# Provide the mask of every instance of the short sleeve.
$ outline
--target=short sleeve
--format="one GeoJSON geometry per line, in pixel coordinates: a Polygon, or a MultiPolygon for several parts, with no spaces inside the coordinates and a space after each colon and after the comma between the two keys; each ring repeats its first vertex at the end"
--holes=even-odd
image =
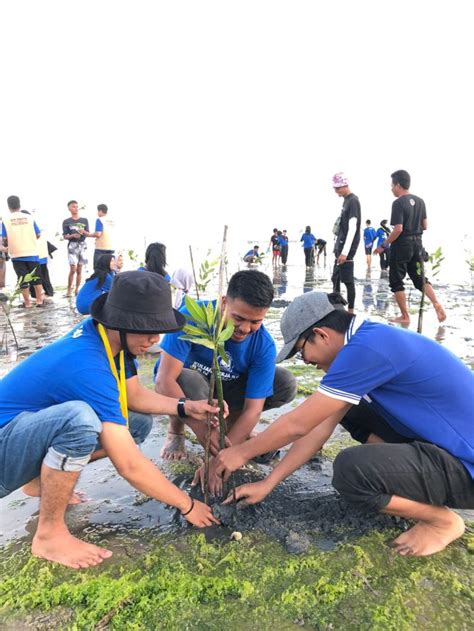
{"type": "Polygon", "coordinates": [[[3,238],[7,238],[7,234],[6,229],[4,224],[2,224],[2,236],[3,238]]]}
{"type": "Polygon", "coordinates": [[[37,234],[38,236],[41,232],[40,228],[38,226],[34,220],[33,224],[36,236],[37,234]]]}
{"type": "Polygon", "coordinates": [[[392,205],[392,210],[390,223],[392,226],[399,225],[404,223],[403,210],[401,206],[398,202],[398,200],[395,200],[392,205]]]}
{"type": "Polygon", "coordinates": [[[354,218],[358,218],[360,214],[360,203],[358,199],[359,198],[353,197],[350,201],[347,216],[348,219],[354,218]]]}
{"type": "Polygon", "coordinates": [[[245,397],[251,399],[258,399],[265,398],[273,394],[273,385],[275,373],[275,368],[276,350],[274,342],[270,339],[266,339],[264,348],[254,354],[255,359],[249,366],[246,386],[245,397]]]}
{"type": "Polygon", "coordinates": [[[182,362],[185,363],[186,360],[191,350],[191,343],[185,340],[179,339],[183,334],[181,331],[176,333],[166,334],[160,345],[163,351],[182,362]]]}
{"type": "Polygon", "coordinates": [[[348,343],[339,353],[327,373],[321,381],[318,391],[330,397],[358,405],[362,397],[383,384],[391,380],[397,373],[390,361],[381,353],[357,343],[348,343]]]}
{"type": "Polygon", "coordinates": [[[71,232],[69,230],[69,226],[66,221],[67,220],[64,220],[62,226],[63,236],[66,235],[67,235],[71,232]]]}
{"type": "Polygon", "coordinates": [[[95,228],[95,232],[103,232],[103,226],[102,221],[98,218],[96,219],[95,228]]]}

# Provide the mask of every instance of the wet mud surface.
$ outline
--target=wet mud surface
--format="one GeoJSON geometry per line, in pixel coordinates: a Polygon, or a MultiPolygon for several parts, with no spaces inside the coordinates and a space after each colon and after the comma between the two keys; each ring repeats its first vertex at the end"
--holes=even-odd
{"type": "MultiPolygon", "coordinates": [[[[225,527],[207,529],[209,538],[225,538],[234,530],[245,532],[260,530],[284,543],[287,549],[296,552],[304,551],[312,543],[329,550],[336,543],[375,529],[390,527],[405,528],[405,522],[384,516],[360,514],[341,500],[331,485],[332,469],[331,460],[340,449],[348,444],[342,429],[324,451],[325,455],[317,457],[276,488],[262,504],[241,510],[216,505],[215,511],[225,527]]],[[[174,510],[140,494],[118,475],[110,463],[106,460],[89,464],[79,480],[78,489],[85,492],[90,501],[68,508],[68,523],[75,534],[87,534],[111,543],[129,530],[144,535],[137,538],[137,545],[155,535],[186,532],[190,529],[174,510]]],[[[0,352],[0,377],[7,373],[17,362],[68,331],[81,317],[74,308],[74,299],[67,299],[59,291],[52,302],[46,309],[26,311],[13,306],[11,316],[19,342],[19,351],[15,351],[10,335],[8,350],[0,352]]],[[[424,318],[424,334],[438,340],[470,365],[474,363],[474,342],[471,331],[473,300],[471,288],[458,286],[435,286],[448,315],[446,323],[440,326],[431,307],[427,308],[424,318]]],[[[273,271],[266,270],[273,278],[275,289],[275,301],[264,323],[281,346],[279,323],[283,308],[299,293],[316,289],[330,291],[329,268],[304,269],[288,267],[273,271]]],[[[36,527],[39,499],[27,497],[19,490],[0,501],[0,545],[31,536],[36,527]]],[[[387,279],[374,268],[371,275],[357,281],[357,312],[378,321],[385,321],[397,313],[389,291],[387,279]]],[[[142,449],[178,485],[189,491],[195,465],[163,463],[159,454],[165,437],[166,419],[156,416],[155,427],[142,449]]],[[[295,405],[316,388],[321,375],[313,369],[295,361],[289,366],[297,376],[299,385],[299,399],[285,408],[264,414],[259,429],[263,430],[275,418],[295,405]]],[[[239,473],[235,483],[258,480],[269,471],[266,465],[255,465],[239,473]]],[[[145,385],[151,386],[154,355],[140,358],[140,378],[145,385]]],[[[412,313],[411,329],[416,329],[418,294],[408,292],[412,313]]],[[[203,451],[194,444],[190,450],[195,462],[203,451]]],[[[471,519],[473,511],[465,511],[465,516],[471,519]]]]}

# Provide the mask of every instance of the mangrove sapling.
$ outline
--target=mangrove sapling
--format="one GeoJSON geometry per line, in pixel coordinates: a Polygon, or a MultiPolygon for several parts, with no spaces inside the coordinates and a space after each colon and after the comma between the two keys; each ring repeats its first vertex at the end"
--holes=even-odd
{"type": "MultiPolygon", "coordinates": [[[[222,379],[219,360],[229,363],[229,358],[224,347],[226,341],[232,336],[234,329],[234,323],[230,320],[226,322],[225,311],[221,310],[222,300],[224,275],[226,258],[226,246],[227,226],[225,226],[224,231],[220,261],[218,294],[215,306],[211,301],[206,305],[200,304],[189,296],[185,296],[185,304],[189,315],[187,315],[188,323],[183,330],[185,334],[181,339],[204,346],[212,350],[213,355],[209,394],[209,403],[213,398],[216,389],[219,408],[219,443],[220,449],[225,448],[226,424],[224,414],[224,405],[222,379]]],[[[208,416],[207,423],[204,470],[204,495],[206,503],[208,503],[209,488],[209,455],[211,431],[211,420],[208,416]]],[[[212,274],[213,266],[206,261],[200,266],[206,276],[212,274]]],[[[204,290],[210,280],[204,286],[204,290]]]]}
{"type": "MultiPolygon", "coordinates": [[[[417,264],[417,274],[421,276],[423,289],[421,297],[419,310],[417,332],[422,334],[423,316],[425,297],[425,291],[426,283],[424,259],[421,255],[420,260],[417,264]]],[[[427,261],[429,261],[431,266],[431,275],[434,279],[439,273],[441,264],[444,259],[441,247],[438,247],[432,254],[427,257],[427,261]]]]}
{"type": "Polygon", "coordinates": [[[6,302],[1,304],[6,320],[4,330],[3,329],[2,342],[0,348],[5,348],[5,353],[8,353],[8,332],[11,331],[14,340],[16,351],[18,351],[19,346],[15,331],[10,317],[10,313],[15,299],[21,294],[21,285],[25,283],[29,283],[37,279],[39,277],[35,274],[36,268],[31,272],[18,278],[17,282],[13,291],[9,294],[6,302]]]}
{"type": "MultiPolygon", "coordinates": [[[[221,449],[225,447],[226,424],[224,416],[224,406],[222,380],[219,360],[229,363],[229,358],[224,347],[225,342],[233,335],[234,327],[232,320],[225,322],[225,312],[221,312],[220,296],[214,305],[211,301],[207,305],[201,304],[189,296],[185,296],[185,302],[187,312],[186,316],[188,323],[182,331],[186,334],[179,339],[207,347],[212,351],[213,355],[209,400],[212,401],[215,389],[217,394],[219,409],[219,443],[221,449]]],[[[206,504],[208,500],[209,482],[209,442],[211,430],[211,422],[208,418],[207,425],[207,437],[205,451],[204,489],[206,504]]]]}

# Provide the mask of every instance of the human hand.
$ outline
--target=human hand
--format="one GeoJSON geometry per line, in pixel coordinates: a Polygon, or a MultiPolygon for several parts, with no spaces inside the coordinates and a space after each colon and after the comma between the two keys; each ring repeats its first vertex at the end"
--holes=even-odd
{"type": "MultiPolygon", "coordinates": [[[[207,428],[205,423],[192,421],[191,421],[186,424],[192,429],[201,445],[205,448],[207,439],[207,428]]],[[[213,456],[217,455],[220,449],[220,434],[216,427],[211,428],[210,441],[210,446],[209,444],[210,451],[213,456]]],[[[225,440],[225,446],[229,447],[233,446],[230,440],[226,435],[225,440]]]]}
{"type": "Polygon", "coordinates": [[[261,502],[273,489],[272,485],[268,483],[268,478],[254,483],[245,484],[235,488],[235,496],[232,491],[222,504],[230,504],[235,500],[239,509],[261,502]]]}
{"type": "MultiPolygon", "coordinates": [[[[222,493],[222,478],[216,475],[216,466],[215,459],[211,458],[209,462],[209,491],[211,495],[220,496],[222,493]]],[[[200,484],[202,490],[204,493],[205,485],[205,467],[203,463],[196,471],[193,480],[191,484],[192,487],[200,484]]]]}
{"type": "Polygon", "coordinates": [[[374,250],[374,254],[381,254],[383,251],[383,247],[380,246],[378,247],[374,250]]]}
{"type": "Polygon", "coordinates": [[[193,499],[193,507],[191,511],[187,514],[182,516],[190,523],[199,528],[201,528],[215,524],[219,525],[220,521],[213,515],[211,508],[204,503],[199,501],[200,500],[193,499]]]}
{"type": "Polygon", "coordinates": [[[247,462],[247,459],[242,455],[243,445],[237,445],[220,451],[216,457],[216,474],[221,477],[225,481],[230,477],[231,473],[237,470],[247,462]]]}
{"type": "MultiPolygon", "coordinates": [[[[201,400],[197,401],[189,400],[185,400],[185,411],[186,415],[200,421],[206,421],[209,414],[211,415],[213,422],[218,420],[219,409],[217,400],[214,400],[210,406],[207,400],[201,400]]],[[[224,419],[228,416],[229,412],[227,403],[224,400],[223,404],[224,408],[224,419]]],[[[216,423],[214,422],[211,424],[216,425],[216,423]]]]}
{"type": "Polygon", "coordinates": [[[344,264],[345,263],[347,259],[347,255],[340,254],[337,260],[337,264],[340,265],[344,264]]]}

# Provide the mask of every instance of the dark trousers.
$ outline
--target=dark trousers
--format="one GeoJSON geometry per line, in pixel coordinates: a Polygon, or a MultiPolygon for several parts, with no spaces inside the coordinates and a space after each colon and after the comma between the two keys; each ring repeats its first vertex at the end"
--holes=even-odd
{"type": "MultiPolygon", "coordinates": [[[[266,398],[263,410],[278,408],[292,401],[296,394],[297,385],[295,377],[291,372],[284,368],[276,366],[275,370],[275,374],[273,386],[273,394],[266,398]]],[[[205,376],[195,370],[184,368],[177,380],[186,397],[195,400],[207,399],[209,395],[209,381],[205,376]]],[[[246,379],[246,375],[236,380],[223,382],[223,388],[224,398],[228,405],[230,411],[238,411],[243,409],[245,397],[246,379]]]]}
{"type": "Polygon", "coordinates": [[[313,248],[304,248],[305,262],[306,266],[309,267],[313,265],[314,263],[314,259],[313,248]]]}
{"type": "Polygon", "coordinates": [[[461,461],[445,450],[431,443],[409,439],[395,432],[381,415],[372,410],[370,405],[363,401],[357,406],[353,406],[340,423],[347,429],[355,440],[364,443],[372,432],[385,441],[385,443],[365,444],[347,449],[339,453],[334,463],[333,485],[347,501],[358,505],[362,508],[380,511],[387,505],[393,495],[432,505],[459,508],[474,508],[474,481],[461,461]]]}
{"type": "MultiPolygon", "coordinates": [[[[46,296],[52,297],[54,294],[54,289],[51,283],[49,274],[48,265],[46,264],[41,264],[38,270],[41,276],[42,285],[46,296]]],[[[30,293],[32,297],[35,297],[34,287],[30,283],[30,293]]]]}
{"type": "MultiPolygon", "coordinates": [[[[390,252],[389,285],[392,292],[404,291],[404,279],[407,273],[414,285],[419,291],[423,291],[423,283],[420,266],[422,259],[422,242],[421,237],[400,237],[391,245],[390,252]]],[[[428,282],[426,278],[424,282],[428,282]]]]}
{"type": "Polygon", "coordinates": [[[380,254],[380,266],[381,270],[385,270],[388,269],[389,265],[389,256],[390,250],[384,249],[380,254]]]}
{"type": "Polygon", "coordinates": [[[285,245],[287,246],[283,245],[285,246],[281,246],[281,262],[284,266],[287,262],[288,256],[288,252],[289,246],[285,245]]]}
{"type": "Polygon", "coordinates": [[[336,259],[332,276],[333,288],[334,292],[341,292],[341,281],[346,286],[347,294],[348,308],[353,310],[355,301],[354,265],[353,260],[346,260],[346,262],[338,266],[336,259]]]}

